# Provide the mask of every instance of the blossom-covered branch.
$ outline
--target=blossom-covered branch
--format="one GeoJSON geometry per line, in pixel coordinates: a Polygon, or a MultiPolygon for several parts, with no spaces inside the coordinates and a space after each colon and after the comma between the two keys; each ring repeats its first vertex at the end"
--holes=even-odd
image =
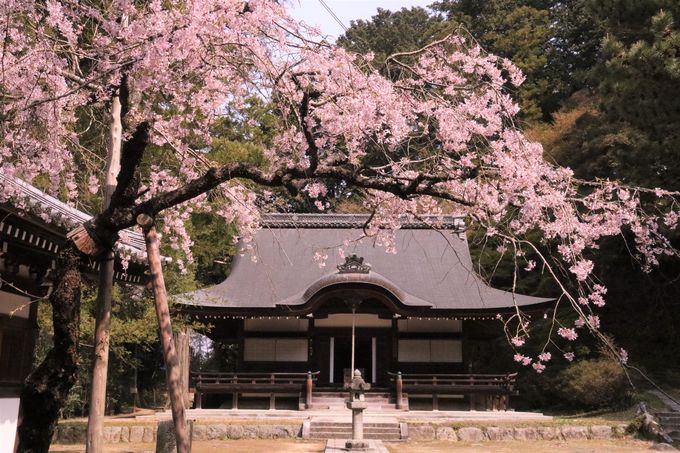
{"type": "MultiPolygon", "coordinates": [[[[522,72],[508,60],[485,52],[469,37],[451,35],[418,50],[386,58],[386,68],[373,68],[371,55],[356,55],[315,38],[314,32],[295,22],[277,1],[189,0],[181,3],[118,1],[104,8],[73,0],[9,0],[0,5],[0,34],[3,39],[0,80],[0,171],[31,181],[42,175],[55,195],[63,189],[74,203],[83,184],[96,188],[98,160],[84,173],[78,163],[102,152],[92,142],[93,129],[85,118],[96,118],[115,89],[125,80],[128,110],[125,117],[123,169],[111,208],[95,218],[89,229],[100,246],[109,247],[121,229],[134,225],[137,214],[164,215],[163,236],[191,260],[191,239],[184,225],[192,212],[209,211],[237,224],[244,239],[257,230],[259,214],[267,206],[258,187],[282,187],[315,200],[322,209],[330,182],[360,193],[367,208],[375,212],[365,231],[379,235],[389,251],[393,251],[390,232],[399,227],[399,217],[456,211],[476,223],[501,247],[512,246],[513,260],[522,256],[529,234],[554,247],[555,254],[525,265],[527,272],[539,272],[549,262],[573,280],[573,286],[562,286],[575,308],[603,305],[606,292],[593,278],[595,270],[590,256],[603,238],[627,233],[644,268],[656,265],[661,256],[677,255],[665,234],[677,226],[679,207],[676,193],[630,188],[613,181],[578,181],[570,170],[545,161],[541,145],[530,140],[514,124],[518,108],[509,91],[523,82],[522,72]],[[276,120],[272,138],[262,143],[245,134],[263,153],[266,163],[224,162],[214,153],[216,133],[225,118],[233,123],[263,128],[259,118],[249,115],[248,103],[253,97],[261,101],[276,120]],[[217,209],[205,194],[218,189],[225,198],[217,209]]],[[[561,326],[556,334],[568,340],[575,338],[578,326],[561,326]]],[[[577,312],[585,325],[598,328],[594,312],[577,312]]]]}

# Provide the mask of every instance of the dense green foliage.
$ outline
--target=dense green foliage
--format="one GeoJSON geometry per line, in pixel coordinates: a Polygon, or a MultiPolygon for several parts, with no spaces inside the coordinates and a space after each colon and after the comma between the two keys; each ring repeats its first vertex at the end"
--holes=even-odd
{"type": "Polygon", "coordinates": [[[616,361],[603,357],[598,357],[591,359],[579,360],[566,367],[557,366],[547,371],[539,377],[532,375],[523,376],[519,383],[522,400],[518,402],[519,407],[547,409],[551,408],[568,410],[625,409],[634,401],[634,394],[625,372],[616,361]]]}

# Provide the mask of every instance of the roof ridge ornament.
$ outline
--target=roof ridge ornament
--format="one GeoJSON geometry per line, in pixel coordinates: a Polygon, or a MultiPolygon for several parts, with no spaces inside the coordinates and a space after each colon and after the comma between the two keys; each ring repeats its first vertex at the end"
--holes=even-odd
{"type": "Polygon", "coordinates": [[[355,273],[368,274],[371,269],[371,266],[367,264],[364,264],[364,258],[360,257],[355,254],[345,257],[345,263],[336,266],[340,274],[351,273],[355,273]]]}

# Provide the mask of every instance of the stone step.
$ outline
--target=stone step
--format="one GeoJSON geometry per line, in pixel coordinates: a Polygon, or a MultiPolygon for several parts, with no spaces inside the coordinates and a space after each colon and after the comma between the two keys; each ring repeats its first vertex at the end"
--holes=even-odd
{"type": "MultiPolygon", "coordinates": [[[[344,398],[322,397],[313,397],[312,400],[314,403],[315,401],[322,402],[344,402],[348,400],[348,398],[344,398]]],[[[366,399],[364,400],[370,404],[379,403],[389,403],[393,401],[389,398],[385,398],[379,397],[381,398],[372,398],[366,399]]]]}
{"type": "MultiPolygon", "coordinates": [[[[351,422],[337,422],[333,421],[313,420],[310,427],[319,426],[346,427],[351,428],[352,424],[351,422]]],[[[399,428],[398,424],[389,422],[365,422],[363,427],[394,427],[399,428]]]]}
{"type": "MultiPolygon", "coordinates": [[[[310,427],[310,432],[347,432],[351,433],[351,428],[348,429],[344,427],[310,427]]],[[[399,428],[370,428],[364,427],[364,432],[379,433],[398,433],[400,432],[399,428]]]]}
{"type": "MultiPolygon", "coordinates": [[[[346,433],[320,432],[318,433],[310,433],[309,438],[312,439],[352,439],[352,432],[346,433]]],[[[368,433],[364,432],[364,439],[387,440],[401,440],[401,436],[399,433],[393,434],[378,434],[368,433]]]]}
{"type": "Polygon", "coordinates": [[[669,419],[659,418],[659,423],[664,424],[680,424],[680,419],[669,419]]]}
{"type": "MultiPolygon", "coordinates": [[[[316,439],[348,439],[352,437],[352,424],[349,422],[341,422],[318,420],[320,421],[312,421],[309,428],[309,437],[316,439]]],[[[364,424],[364,437],[367,439],[372,439],[390,441],[398,441],[402,440],[400,426],[398,423],[390,422],[368,422],[364,424]]]]}
{"type": "MultiPolygon", "coordinates": [[[[346,402],[323,401],[313,400],[312,403],[313,406],[324,407],[335,409],[342,409],[346,408],[346,402]]],[[[368,402],[367,409],[371,411],[387,409],[395,409],[396,405],[394,403],[386,402],[368,402]]]]}
{"type": "MultiPolygon", "coordinates": [[[[349,398],[349,392],[325,392],[313,391],[313,397],[322,397],[343,398],[349,398]]],[[[365,393],[364,395],[366,399],[377,398],[391,398],[392,394],[388,392],[383,393],[365,393]]]]}
{"type": "Polygon", "coordinates": [[[670,416],[658,416],[656,417],[660,420],[667,421],[672,421],[676,422],[680,421],[680,417],[670,416]]]}

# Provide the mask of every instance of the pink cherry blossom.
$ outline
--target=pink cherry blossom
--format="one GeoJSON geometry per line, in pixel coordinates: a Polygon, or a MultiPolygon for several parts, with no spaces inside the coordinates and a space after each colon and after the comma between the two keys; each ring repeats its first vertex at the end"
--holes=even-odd
{"type": "Polygon", "coordinates": [[[562,327],[558,329],[558,335],[570,341],[575,341],[578,337],[578,335],[574,328],[566,328],[562,327]]]}
{"type": "Polygon", "coordinates": [[[582,281],[586,280],[586,279],[592,272],[594,266],[592,261],[584,259],[578,261],[570,267],[570,271],[576,275],[577,280],[582,281]]]}
{"type": "MultiPolygon", "coordinates": [[[[666,235],[679,224],[677,193],[664,190],[627,187],[615,181],[580,182],[570,169],[559,167],[545,160],[543,148],[514,126],[519,108],[506,87],[520,85],[525,80],[520,69],[507,59],[489,54],[471,39],[453,34],[410,55],[407,70],[397,56],[386,64],[400,68],[398,77],[386,77],[373,64],[374,55],[358,55],[325,42],[318,32],[292,19],[282,2],[264,0],[190,0],[175,2],[121,0],[105,4],[67,0],[6,0],[0,3],[0,34],[4,43],[0,111],[0,172],[7,177],[46,181],[48,192],[76,204],[79,192],[100,190],[98,176],[103,171],[102,148],[80,139],[87,133],[82,117],[106,118],[113,94],[125,85],[130,94],[123,138],[129,140],[138,126],[148,124],[151,143],[161,156],[143,166],[141,195],[134,203],[147,203],[219,169],[222,163],[211,159],[218,127],[224,119],[256,127],[260,123],[248,107],[253,96],[263,101],[278,118],[272,140],[258,145],[266,161],[259,176],[286,175],[278,185],[307,195],[319,210],[327,210],[334,183],[361,197],[364,209],[374,214],[364,232],[388,253],[398,253],[396,232],[404,221],[456,212],[485,230],[492,249],[526,261],[525,271],[551,275],[562,289],[562,295],[593,329],[599,329],[599,318],[588,310],[604,306],[606,289],[597,282],[592,257],[602,239],[630,231],[635,255],[648,271],[664,256],[678,255],[666,235]],[[557,248],[554,256],[531,255],[535,236],[557,248]],[[641,202],[641,195],[665,199],[652,212],[641,202]],[[411,154],[403,152],[423,140],[431,140],[411,154]],[[74,64],[73,54],[89,64],[74,64]],[[572,283],[560,270],[568,268],[572,283]]],[[[193,213],[210,213],[238,227],[239,251],[256,259],[254,239],[262,213],[278,208],[275,192],[262,191],[255,176],[249,180],[225,178],[215,188],[162,211],[163,242],[182,256],[176,262],[181,270],[191,263],[194,243],[187,226],[193,213]]],[[[27,200],[0,185],[0,201],[24,206],[27,200]]],[[[578,337],[575,329],[561,327],[557,334],[571,341],[578,337]]],[[[323,266],[329,252],[321,250],[311,259],[323,266]]],[[[516,336],[510,340],[518,348],[525,340],[516,336]]],[[[52,213],[40,212],[45,221],[53,221],[52,213]]]]}

